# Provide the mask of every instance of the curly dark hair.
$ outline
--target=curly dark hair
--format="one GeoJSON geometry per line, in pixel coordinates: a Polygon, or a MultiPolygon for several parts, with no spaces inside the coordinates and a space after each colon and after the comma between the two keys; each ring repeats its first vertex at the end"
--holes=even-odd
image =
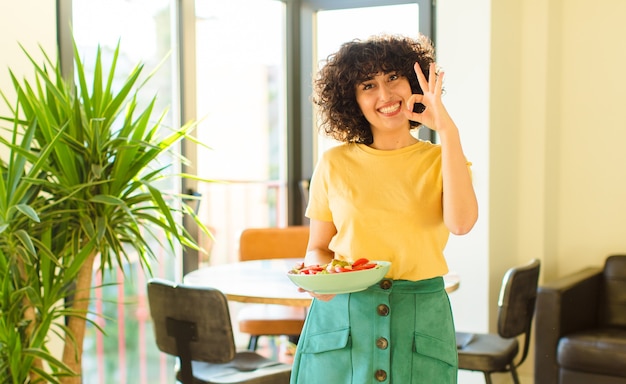
{"type": "MultiPolygon", "coordinates": [[[[434,45],[427,37],[420,35],[416,38],[385,34],[372,37],[366,40],[356,39],[343,44],[337,52],[329,56],[314,82],[314,90],[313,101],[319,109],[319,128],[327,135],[338,141],[371,144],[373,140],[370,125],[359,108],[356,99],[356,86],[376,74],[393,72],[408,78],[413,94],[423,94],[414,70],[414,64],[418,62],[427,79],[430,64],[435,61],[434,45]]],[[[411,128],[420,127],[420,123],[411,121],[411,128]]]]}

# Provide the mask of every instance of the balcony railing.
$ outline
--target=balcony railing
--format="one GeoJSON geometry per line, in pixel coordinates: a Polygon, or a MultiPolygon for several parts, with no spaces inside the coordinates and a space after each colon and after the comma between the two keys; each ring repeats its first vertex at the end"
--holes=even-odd
{"type": "MultiPolygon", "coordinates": [[[[84,347],[83,364],[84,382],[96,384],[166,384],[175,383],[174,376],[175,359],[159,351],[155,343],[146,290],[146,276],[138,262],[132,260],[122,268],[105,272],[103,276],[97,271],[94,276],[92,319],[105,333],[99,332],[94,325],[88,324],[84,347]]],[[[286,183],[278,181],[230,181],[204,184],[200,190],[202,197],[198,212],[212,232],[215,239],[204,237],[198,240],[210,253],[201,260],[205,264],[214,264],[235,261],[238,256],[238,236],[245,227],[286,225],[285,212],[286,183]]],[[[155,276],[180,281],[180,258],[161,250],[152,266],[155,276]]],[[[236,334],[236,342],[244,348],[247,339],[236,334]]],[[[238,310],[235,304],[232,309],[238,310]]]]}

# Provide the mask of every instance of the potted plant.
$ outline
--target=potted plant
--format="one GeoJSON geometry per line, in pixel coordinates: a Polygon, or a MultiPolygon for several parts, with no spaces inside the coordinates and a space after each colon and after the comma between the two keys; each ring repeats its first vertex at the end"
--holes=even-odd
{"type": "MultiPolygon", "coordinates": [[[[81,383],[81,358],[95,259],[100,258],[99,268],[123,267],[126,259],[137,258],[149,274],[149,260],[155,256],[152,245],[157,238],[155,231],[162,231],[166,236],[166,246],[173,249],[177,244],[198,249],[196,242],[180,223],[182,216],[189,215],[204,232],[209,233],[183,199],[194,197],[170,194],[160,189],[159,184],[171,162],[161,164],[160,160],[195,128],[193,122],[167,131],[162,123],[163,113],[153,120],[154,100],[144,106],[139,105],[137,93],[141,88],[139,81],[143,68],[140,63],[123,81],[118,83],[116,68],[120,50],[118,45],[107,71],[98,48],[93,79],[88,81],[84,65],[74,44],[76,84],[63,78],[58,61],[53,61],[43,51],[44,63],[40,65],[25,51],[35,71],[35,81],[21,81],[11,74],[18,102],[4,120],[12,123],[16,139],[2,142],[10,148],[11,155],[19,156],[24,164],[21,177],[13,176],[13,182],[23,183],[29,194],[8,208],[21,225],[29,228],[15,233],[20,253],[9,247],[1,249],[18,272],[21,264],[33,269],[17,277],[14,272],[11,277],[22,281],[15,288],[30,286],[36,287],[23,294],[27,299],[16,302],[28,332],[22,332],[22,354],[32,342],[36,351],[28,380],[67,383],[81,383]],[[33,339],[47,330],[62,334],[65,339],[62,361],[55,359],[46,347],[46,340],[33,339]],[[54,322],[61,316],[66,317],[66,322],[54,322]],[[44,371],[42,361],[48,365],[48,371],[44,371]]],[[[0,361],[0,368],[14,375],[7,361],[0,361]]],[[[14,224],[14,217],[6,216],[8,228],[14,224]]],[[[0,359],[5,346],[0,340],[0,359]]]]}
{"type": "MultiPolygon", "coordinates": [[[[61,274],[54,274],[59,262],[46,243],[49,233],[40,223],[37,212],[42,210],[47,202],[40,194],[41,188],[34,181],[44,175],[45,161],[36,162],[31,151],[36,123],[28,125],[19,135],[16,125],[9,142],[0,136],[4,148],[12,148],[6,160],[0,163],[0,360],[0,376],[4,383],[57,382],[56,378],[72,371],[51,353],[46,346],[53,323],[64,316],[64,309],[57,304],[65,297],[64,287],[68,286],[66,279],[71,281],[76,275],[68,270],[61,274]],[[44,361],[57,373],[52,374],[44,370],[44,361]]],[[[45,159],[56,139],[46,148],[41,148],[39,159],[45,159]]]]}

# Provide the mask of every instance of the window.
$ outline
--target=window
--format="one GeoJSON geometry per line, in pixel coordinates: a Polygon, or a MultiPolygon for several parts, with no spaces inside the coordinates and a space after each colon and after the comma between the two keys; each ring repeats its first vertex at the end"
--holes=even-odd
{"type": "MultiPolygon", "coordinates": [[[[119,41],[121,50],[117,66],[118,73],[128,75],[138,62],[145,64],[143,77],[158,68],[158,70],[138,95],[148,98],[138,101],[148,103],[153,96],[158,95],[155,111],[170,110],[163,124],[173,125],[178,123],[178,79],[172,75],[178,72],[173,17],[174,3],[169,0],[85,0],[73,2],[71,10],[72,16],[72,28],[77,45],[86,65],[86,71],[91,71],[98,45],[102,48],[103,62],[108,64],[119,41]]],[[[107,271],[103,280],[98,272],[94,273],[94,296],[91,319],[104,329],[105,335],[88,322],[84,345],[83,367],[84,381],[90,383],[170,383],[169,378],[174,377],[174,358],[160,353],[156,347],[150,319],[146,294],[145,275],[138,262],[131,262],[124,265],[125,277],[120,270],[107,271]]],[[[174,279],[179,269],[174,255],[162,254],[153,269],[157,276],[174,279]]],[[[180,185],[172,178],[166,178],[162,188],[176,191],[180,191],[180,185]]],[[[178,167],[174,167],[171,172],[178,172],[178,167]]]]}
{"type": "MultiPolygon", "coordinates": [[[[325,60],[328,55],[336,51],[342,43],[355,39],[366,39],[372,35],[383,33],[408,35],[415,36],[420,32],[419,23],[419,13],[420,9],[418,3],[386,5],[372,7],[344,9],[320,10],[317,14],[316,34],[315,38],[317,47],[316,55],[318,63],[325,60]],[[337,29],[336,25],[348,24],[352,28],[337,29]]],[[[315,155],[319,156],[331,146],[336,145],[335,141],[319,135],[316,142],[317,151],[315,155]]]]}
{"type": "Polygon", "coordinates": [[[214,239],[203,247],[210,250],[211,263],[223,263],[236,259],[239,234],[246,227],[282,226],[287,224],[286,205],[287,174],[286,131],[285,4],[274,0],[241,0],[219,1],[196,0],[195,32],[196,80],[196,105],[197,117],[201,122],[197,131],[197,139],[208,147],[197,146],[197,164],[190,169],[204,179],[226,181],[218,183],[199,182],[197,188],[202,197],[200,212],[205,223],[212,228],[214,239]]]}
{"type": "MultiPolygon", "coordinates": [[[[384,31],[403,33],[421,32],[431,36],[431,1],[356,0],[350,1],[322,0],[64,0],[59,2],[61,60],[69,61],[66,48],[71,45],[68,21],[71,15],[73,34],[87,62],[99,43],[106,54],[112,51],[120,38],[124,63],[131,67],[140,60],[150,70],[170,54],[145,91],[147,97],[158,93],[159,109],[170,108],[168,124],[176,125],[189,118],[201,120],[196,138],[210,149],[192,145],[188,155],[193,162],[186,172],[196,172],[199,177],[230,182],[200,183],[193,187],[203,196],[199,211],[205,218],[205,223],[214,229],[215,241],[200,238],[202,245],[209,249],[212,264],[236,259],[238,235],[244,227],[295,224],[303,222],[302,198],[298,189],[299,181],[310,177],[315,161],[315,145],[319,151],[327,144],[318,143],[310,100],[311,74],[315,72],[318,61],[344,41],[384,31]],[[335,17],[350,28],[336,28],[335,17]]],[[[94,311],[108,315],[117,321],[97,320],[105,329],[106,336],[91,327],[85,344],[84,381],[91,383],[171,383],[173,376],[174,359],[159,352],[154,342],[145,293],[145,275],[134,265],[130,265],[131,279],[126,279],[117,271],[111,271],[103,283],[114,282],[119,284],[94,291],[97,296],[94,311]]],[[[156,275],[179,279],[182,273],[175,255],[164,255],[154,268],[156,275]]],[[[170,185],[163,187],[175,189],[182,186],[170,185]]]]}

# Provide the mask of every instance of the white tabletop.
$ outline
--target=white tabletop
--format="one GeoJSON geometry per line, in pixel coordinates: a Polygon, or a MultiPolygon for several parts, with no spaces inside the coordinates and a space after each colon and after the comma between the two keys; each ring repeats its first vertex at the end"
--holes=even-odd
{"type": "Polygon", "coordinates": [[[229,300],[250,303],[281,304],[295,306],[309,306],[312,299],[308,293],[298,291],[298,287],[293,284],[285,274],[297,264],[301,263],[303,259],[269,259],[263,260],[245,261],[202,268],[191,272],[184,277],[184,283],[197,286],[208,286],[218,289],[224,293],[229,300]]]}
{"type": "MultiPolygon", "coordinates": [[[[206,267],[191,272],[184,277],[184,283],[189,285],[213,287],[223,292],[229,300],[247,303],[279,304],[305,307],[310,305],[312,298],[308,293],[298,291],[297,287],[290,281],[286,273],[296,265],[302,262],[302,259],[268,259],[239,262],[206,267]]],[[[447,293],[458,289],[460,281],[456,274],[449,274],[444,277],[447,293]]]]}

